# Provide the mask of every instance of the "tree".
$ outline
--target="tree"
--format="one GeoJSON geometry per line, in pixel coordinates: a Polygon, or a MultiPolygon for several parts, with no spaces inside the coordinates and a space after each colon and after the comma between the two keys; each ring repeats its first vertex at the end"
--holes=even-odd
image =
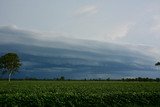
{"type": "Polygon", "coordinates": [[[21,65],[20,60],[17,54],[15,53],[8,53],[0,57],[0,72],[1,70],[2,74],[6,74],[7,72],[8,75],[8,79],[10,83],[10,81],[11,75],[17,72],[18,72],[18,70],[21,65]]]}
{"type": "Polygon", "coordinates": [[[66,77],[62,76],[61,75],[60,80],[64,81],[62,80],[65,80],[65,78],[66,77]]]}
{"type": "Polygon", "coordinates": [[[158,62],[154,65],[158,67],[160,66],[160,62],[158,62]]]}

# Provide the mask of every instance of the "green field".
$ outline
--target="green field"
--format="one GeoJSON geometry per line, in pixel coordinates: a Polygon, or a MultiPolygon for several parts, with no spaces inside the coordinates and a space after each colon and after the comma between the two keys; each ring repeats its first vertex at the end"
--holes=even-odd
{"type": "Polygon", "coordinates": [[[91,106],[92,107],[97,106],[95,107],[104,106],[114,106],[112,107],[121,106],[148,106],[148,107],[152,106],[156,106],[158,107],[160,104],[160,82],[117,82],[109,81],[111,82],[103,81],[11,81],[10,83],[7,81],[0,81],[0,107],[12,107],[27,106],[32,107],[30,106],[37,107],[59,107],[63,106],[72,107],[84,107],[88,106],[87,107],[91,106]]]}

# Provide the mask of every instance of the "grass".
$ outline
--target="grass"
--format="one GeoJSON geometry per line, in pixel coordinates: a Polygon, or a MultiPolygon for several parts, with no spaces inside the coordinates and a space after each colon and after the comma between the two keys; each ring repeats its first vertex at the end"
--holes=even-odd
{"type": "Polygon", "coordinates": [[[11,81],[10,83],[7,81],[0,81],[0,107],[3,106],[12,107],[18,106],[22,107],[26,106],[31,107],[31,106],[38,107],[54,107],[60,106],[60,107],[64,106],[71,107],[77,106],[81,107],[88,106],[92,107],[96,106],[110,106],[114,107],[119,106],[146,106],[144,107],[156,106],[160,105],[160,83],[158,82],[130,82],[98,81],[11,81]]]}

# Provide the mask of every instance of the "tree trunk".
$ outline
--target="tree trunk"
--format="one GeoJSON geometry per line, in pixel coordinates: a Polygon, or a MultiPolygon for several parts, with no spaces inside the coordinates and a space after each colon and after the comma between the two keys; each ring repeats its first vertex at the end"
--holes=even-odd
{"type": "Polygon", "coordinates": [[[10,82],[10,80],[12,72],[10,72],[9,75],[8,81],[10,82]]]}

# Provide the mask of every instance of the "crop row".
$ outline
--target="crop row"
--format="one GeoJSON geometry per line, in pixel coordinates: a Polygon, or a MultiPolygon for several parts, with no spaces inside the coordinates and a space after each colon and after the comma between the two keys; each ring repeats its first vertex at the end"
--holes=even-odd
{"type": "Polygon", "coordinates": [[[97,82],[91,82],[85,81],[87,82],[77,81],[76,82],[70,81],[64,81],[59,82],[53,81],[45,81],[47,82],[41,81],[16,81],[9,83],[5,81],[0,81],[0,107],[4,107],[2,106],[9,107],[16,107],[14,106],[21,107],[33,107],[31,106],[38,107],[56,107],[60,106],[60,107],[64,106],[69,107],[79,106],[83,107],[88,106],[86,107],[93,106],[91,107],[98,106],[151,106],[156,106],[158,107],[160,104],[160,83],[152,82],[147,82],[149,83],[143,82],[97,82]]]}

